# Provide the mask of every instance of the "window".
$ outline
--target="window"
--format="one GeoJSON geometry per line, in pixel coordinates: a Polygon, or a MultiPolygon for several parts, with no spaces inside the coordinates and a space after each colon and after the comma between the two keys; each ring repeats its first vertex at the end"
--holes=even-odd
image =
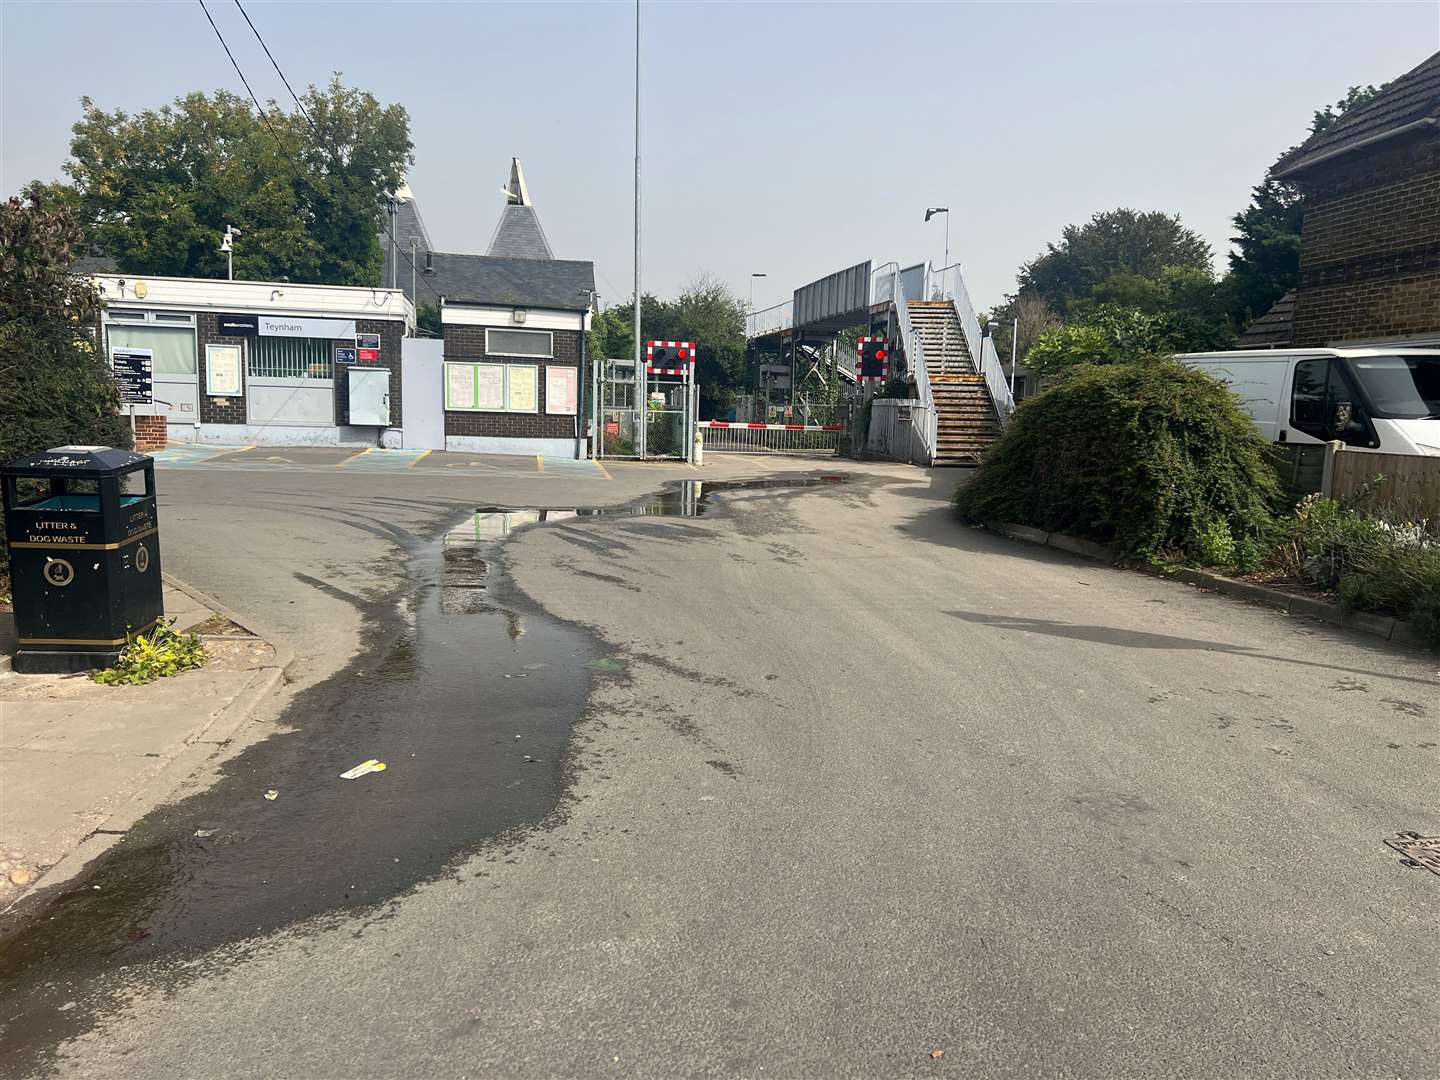
{"type": "Polygon", "coordinates": [[[1292,387],[1291,423],[1298,430],[1320,440],[1338,439],[1350,445],[1376,446],[1374,431],[1355,392],[1340,365],[1329,358],[1300,360],[1296,365],[1292,387]]]}
{"type": "Polygon", "coordinates": [[[1440,357],[1411,355],[1387,355],[1356,358],[1350,364],[1380,416],[1410,419],[1440,417],[1440,357]]]}
{"type": "Polygon", "coordinates": [[[486,333],[486,354],[494,356],[512,356],[538,358],[553,358],[553,334],[548,331],[499,329],[487,328],[486,333]]]}
{"type": "Polygon", "coordinates": [[[156,375],[192,375],[196,373],[196,336],[193,316],[185,313],[163,313],[132,309],[109,309],[105,316],[108,347],[148,349],[152,352],[152,372],[156,375]]]}
{"type": "Polygon", "coordinates": [[[258,336],[248,339],[248,374],[253,378],[332,379],[334,342],[327,339],[258,336]]]}

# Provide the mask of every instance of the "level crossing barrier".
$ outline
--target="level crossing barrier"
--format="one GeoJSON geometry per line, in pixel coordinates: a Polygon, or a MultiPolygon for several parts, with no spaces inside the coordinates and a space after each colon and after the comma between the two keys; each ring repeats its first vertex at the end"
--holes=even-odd
{"type": "Polygon", "coordinates": [[[705,451],[768,454],[811,454],[838,455],[844,424],[776,424],[715,421],[698,421],[698,427],[703,434],[705,451]]]}

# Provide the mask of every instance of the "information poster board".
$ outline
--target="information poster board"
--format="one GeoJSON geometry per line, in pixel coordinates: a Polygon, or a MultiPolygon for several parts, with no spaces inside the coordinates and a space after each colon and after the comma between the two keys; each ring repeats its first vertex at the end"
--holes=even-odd
{"type": "Polygon", "coordinates": [[[241,362],[242,350],[239,345],[221,344],[207,344],[206,349],[206,391],[209,396],[240,396],[242,392],[241,362]]]}
{"type": "Polygon", "coordinates": [[[578,371],[573,367],[548,366],[545,370],[546,405],[545,410],[547,414],[575,415],[578,410],[578,371]]]}
{"type": "Polygon", "coordinates": [[[472,410],[476,408],[476,383],[474,366],[469,364],[445,364],[445,408],[451,410],[472,410]]]}
{"type": "Polygon", "coordinates": [[[515,412],[533,413],[538,411],[538,365],[507,365],[507,384],[506,411],[515,412]]]}
{"type": "Polygon", "coordinates": [[[111,364],[119,389],[121,402],[127,404],[153,404],[152,376],[153,350],[141,348],[113,348],[111,354],[111,364]]]}
{"type": "Polygon", "coordinates": [[[505,381],[505,366],[496,364],[474,364],[476,383],[475,408],[486,411],[506,411],[505,381]]]}

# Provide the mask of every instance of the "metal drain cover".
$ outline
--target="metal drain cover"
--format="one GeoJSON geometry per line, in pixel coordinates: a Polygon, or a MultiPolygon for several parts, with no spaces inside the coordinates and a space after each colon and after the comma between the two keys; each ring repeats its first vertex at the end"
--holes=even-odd
{"type": "Polygon", "coordinates": [[[1401,854],[1406,864],[1418,868],[1425,868],[1440,876],[1440,837],[1425,837],[1413,832],[1402,832],[1384,841],[1387,845],[1401,854]]]}

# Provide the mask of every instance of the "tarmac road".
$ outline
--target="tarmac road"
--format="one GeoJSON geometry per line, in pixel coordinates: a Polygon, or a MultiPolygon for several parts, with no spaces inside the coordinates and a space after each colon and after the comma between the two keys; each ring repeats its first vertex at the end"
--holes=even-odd
{"type": "MultiPolygon", "coordinates": [[[[442,648],[467,647],[464,611],[510,629],[476,650],[472,687],[448,671],[445,694],[487,718],[508,716],[517,685],[486,659],[554,647],[524,676],[538,739],[577,719],[568,758],[521,765],[492,735],[465,749],[491,768],[486,783],[430,782],[402,757],[347,798],[403,798],[476,814],[444,843],[470,851],[445,869],[390,870],[396,829],[338,810],[305,860],[273,862],[323,894],[338,841],[372,855],[377,898],[318,897],[295,923],[260,902],[234,923],[197,919],[186,881],[168,884],[176,916],[130,946],[89,953],[86,934],[50,941],[44,969],[8,998],[5,1068],[83,1076],[187,1077],[452,1076],[1433,1076],[1440,1045],[1436,984],[1440,876],[1404,866],[1381,840],[1401,829],[1440,835],[1434,787],[1440,678],[1434,657],[958,526],[943,501],[961,473],[846,464],[848,484],[722,493],[701,517],[637,516],[554,520],[480,552],[489,598],[473,608],[443,600],[454,560],[426,561],[427,544],[476,506],[619,504],[683,472],[636,466],[593,475],[367,475],[277,462],[272,470],[198,466],[162,472],[165,568],[290,636],[303,659],[287,722],[302,753],[318,740],[371,757],[346,734],[418,734],[436,707],[357,709],[354,674],[383,662],[409,627],[421,673],[442,648]],[[514,783],[522,823],[485,845],[486,809],[514,783]],[[594,679],[577,699],[574,671],[594,679]]],[[[776,477],[817,464],[728,459],[702,474],[776,477]]],[[[240,792],[241,762],[262,760],[275,738],[245,750],[214,790],[240,792]]],[[[266,845],[250,843],[248,874],[267,867],[266,845]]],[[[266,882],[245,877],[234,890],[263,898],[266,882]]]]}

